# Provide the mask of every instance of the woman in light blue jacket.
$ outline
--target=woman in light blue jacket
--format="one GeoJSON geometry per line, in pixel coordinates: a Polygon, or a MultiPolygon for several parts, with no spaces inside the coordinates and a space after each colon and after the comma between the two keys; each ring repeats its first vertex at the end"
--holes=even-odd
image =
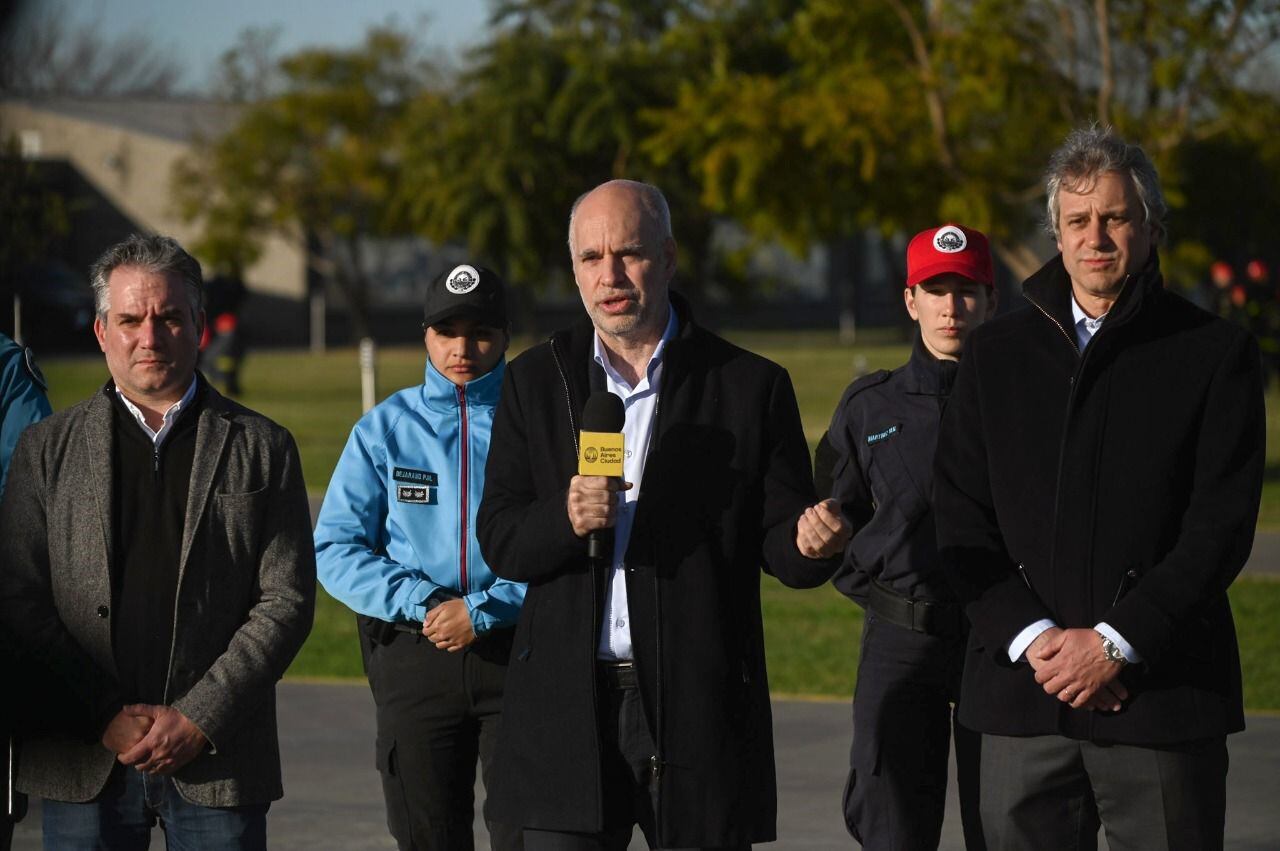
{"type": "MultiPolygon", "coordinates": [[[[332,477],[315,529],[318,575],[325,589],[359,614],[365,666],[377,708],[377,766],[382,776],[389,828],[402,850],[472,848],[474,766],[479,755],[486,788],[498,734],[503,684],[512,633],[525,593],[525,585],[496,578],[480,554],[473,527],[481,498],[494,409],[499,398],[509,334],[503,283],[495,273],[478,266],[460,265],[431,283],[424,313],[424,340],[428,355],[423,384],[397,392],[361,418],[353,430],[332,477]]],[[[493,849],[521,848],[519,828],[488,822],[493,849]]]]}

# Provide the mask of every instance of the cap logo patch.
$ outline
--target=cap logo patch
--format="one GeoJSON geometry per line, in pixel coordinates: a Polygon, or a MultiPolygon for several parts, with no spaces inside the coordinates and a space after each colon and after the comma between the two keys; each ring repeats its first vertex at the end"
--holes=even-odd
{"type": "Polygon", "coordinates": [[[954,226],[946,226],[938,230],[934,236],[933,241],[934,246],[939,252],[948,253],[955,253],[963,251],[967,246],[967,240],[963,231],[954,226]]]}
{"type": "Polygon", "coordinates": [[[474,290],[479,283],[479,274],[473,266],[463,264],[456,267],[451,271],[445,282],[446,288],[452,293],[460,295],[474,290]]]}

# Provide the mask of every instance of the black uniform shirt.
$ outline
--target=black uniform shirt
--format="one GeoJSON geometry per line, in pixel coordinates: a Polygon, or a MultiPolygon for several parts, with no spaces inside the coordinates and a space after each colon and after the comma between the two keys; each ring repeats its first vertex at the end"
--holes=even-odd
{"type": "Polygon", "coordinates": [[[959,364],[934,358],[918,338],[909,362],[893,371],[879,371],[856,380],[845,390],[818,451],[816,479],[822,492],[825,482],[856,530],[833,582],[839,590],[865,606],[871,580],[875,578],[900,594],[919,599],[951,601],[955,597],[940,573],[931,500],[933,481],[932,469],[942,413],[959,364]]]}

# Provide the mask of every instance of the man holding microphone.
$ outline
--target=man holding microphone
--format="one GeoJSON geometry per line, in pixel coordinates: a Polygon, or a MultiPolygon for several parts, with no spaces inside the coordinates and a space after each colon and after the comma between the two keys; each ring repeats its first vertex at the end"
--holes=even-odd
{"type": "Polygon", "coordinates": [[[833,502],[814,504],[811,469],[792,386],[784,370],[709,333],[694,322],[688,304],[669,289],[677,259],[667,203],[656,187],[618,179],[584,194],[571,213],[569,243],[576,282],[590,319],[520,356],[508,370],[497,415],[478,530],[482,550],[501,576],[530,583],[527,604],[518,624],[508,682],[504,729],[487,812],[522,825],[528,849],[624,849],[638,823],[652,848],[738,848],[775,838],[776,790],[759,595],[761,566],[792,587],[816,587],[832,574],[850,531],[833,502]],[[602,392],[622,400],[623,476],[576,475],[579,459],[590,461],[585,411],[602,392]],[[614,533],[592,558],[588,537],[603,530],[614,533]]]}

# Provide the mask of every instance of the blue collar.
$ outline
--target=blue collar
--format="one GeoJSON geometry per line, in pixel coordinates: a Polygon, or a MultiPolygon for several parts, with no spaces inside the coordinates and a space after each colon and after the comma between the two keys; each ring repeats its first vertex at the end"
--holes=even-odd
{"type": "MultiPolygon", "coordinates": [[[[458,404],[458,386],[438,371],[427,357],[423,387],[423,402],[429,407],[443,409],[455,409],[458,404]]],[[[495,367],[483,376],[472,380],[463,385],[468,403],[471,407],[480,406],[495,407],[500,396],[502,381],[506,363],[504,354],[495,367]]]]}

